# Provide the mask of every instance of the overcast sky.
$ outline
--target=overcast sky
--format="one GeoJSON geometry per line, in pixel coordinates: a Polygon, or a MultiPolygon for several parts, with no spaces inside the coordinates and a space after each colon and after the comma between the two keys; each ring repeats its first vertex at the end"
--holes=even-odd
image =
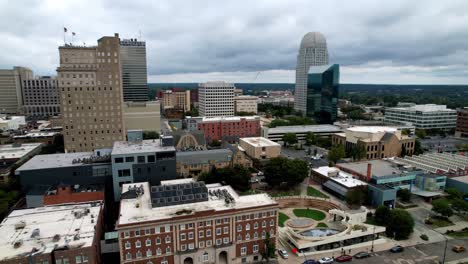
{"type": "Polygon", "coordinates": [[[147,44],[148,73],[150,82],[200,82],[212,80],[224,80],[232,82],[294,82],[297,52],[302,36],[309,31],[321,31],[327,39],[331,63],[341,64],[341,83],[443,84],[468,84],[468,1],[417,0],[411,1],[366,1],[266,0],[262,1],[190,0],[110,0],[106,1],[92,0],[23,1],[0,0],[0,68],[10,68],[15,65],[28,66],[40,75],[54,75],[58,62],[58,45],[63,44],[63,26],[76,33],[75,44],[95,44],[99,37],[117,32],[124,38],[138,38],[140,34],[147,44]]]}

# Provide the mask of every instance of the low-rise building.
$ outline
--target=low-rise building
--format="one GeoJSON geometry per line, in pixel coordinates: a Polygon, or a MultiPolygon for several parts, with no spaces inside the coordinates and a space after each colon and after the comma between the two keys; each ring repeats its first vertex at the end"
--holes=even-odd
{"type": "Polygon", "coordinates": [[[304,143],[307,134],[312,133],[318,136],[331,136],[331,135],[342,131],[340,127],[332,125],[328,125],[324,124],[325,125],[309,125],[287,126],[281,126],[272,128],[266,127],[262,127],[262,137],[266,138],[270,140],[278,143],[282,143],[282,139],[285,133],[294,133],[300,143],[304,143]]]}
{"type": "Polygon", "coordinates": [[[340,144],[345,147],[346,151],[351,152],[351,150],[359,144],[363,144],[365,151],[365,159],[378,159],[390,157],[397,157],[406,155],[410,155],[414,152],[415,138],[402,134],[402,132],[396,128],[391,127],[373,126],[356,126],[346,129],[344,133],[337,133],[332,135],[332,144],[336,145],[340,144]]]}
{"type": "Polygon", "coordinates": [[[25,126],[26,124],[25,116],[10,116],[6,117],[0,117],[0,130],[4,131],[9,130],[18,130],[21,126],[25,126]]]}
{"type": "Polygon", "coordinates": [[[31,132],[23,135],[19,135],[13,136],[13,141],[20,144],[27,143],[33,143],[31,142],[38,143],[42,143],[46,145],[50,145],[53,144],[55,139],[61,133],[55,132],[50,132],[40,131],[38,132],[31,132]]]}
{"type": "Polygon", "coordinates": [[[0,264],[7,264],[54,263],[58,264],[73,263],[83,263],[96,264],[100,263],[100,238],[102,230],[103,210],[103,204],[99,202],[68,205],[48,206],[29,209],[17,210],[12,211],[2,222],[0,226],[0,264]]]}
{"type": "Polygon", "coordinates": [[[463,176],[468,175],[468,157],[463,155],[457,154],[453,154],[444,152],[442,153],[427,153],[415,156],[408,156],[401,159],[397,159],[398,161],[417,168],[426,172],[429,173],[451,177],[463,176]]]}
{"type": "Polygon", "coordinates": [[[99,202],[104,202],[105,197],[104,186],[98,185],[75,185],[73,186],[62,184],[54,186],[46,185],[38,185],[33,188],[33,190],[29,191],[26,196],[26,207],[31,208],[45,206],[67,204],[73,204],[98,201],[99,202]]]}
{"type": "Polygon", "coordinates": [[[258,97],[254,96],[242,95],[238,96],[234,96],[234,102],[235,112],[238,113],[240,112],[257,114],[258,111],[257,104],[258,97]]]}
{"type": "Polygon", "coordinates": [[[0,183],[4,184],[8,182],[11,172],[14,167],[22,164],[41,151],[43,144],[39,143],[15,144],[0,145],[0,183]]]}
{"type": "Polygon", "coordinates": [[[184,112],[190,111],[191,98],[190,94],[190,90],[183,90],[174,89],[170,90],[166,90],[161,92],[162,100],[162,108],[163,110],[172,109],[182,110],[184,112]]]}
{"type": "Polygon", "coordinates": [[[468,194],[468,174],[467,176],[463,176],[457,177],[447,178],[447,182],[446,187],[449,188],[454,188],[458,190],[463,194],[468,194]]]}
{"type": "Polygon", "coordinates": [[[111,155],[112,159],[112,168],[114,197],[116,201],[120,199],[121,187],[123,184],[137,182],[149,182],[153,185],[159,184],[161,180],[168,180],[176,178],[176,152],[172,141],[166,142],[163,138],[158,140],[145,140],[133,142],[119,141],[114,142],[114,144],[111,155]]]}
{"type": "Polygon", "coordinates": [[[410,122],[418,129],[441,129],[448,130],[456,127],[456,122],[457,114],[456,110],[448,109],[446,105],[425,104],[423,105],[412,105],[389,108],[385,108],[385,121],[390,122],[410,122]]]}
{"type": "Polygon", "coordinates": [[[207,118],[209,117],[195,118],[187,117],[186,121],[188,130],[192,130],[196,126],[198,130],[203,131],[207,142],[211,142],[216,140],[220,141],[237,142],[239,138],[246,137],[256,137],[260,136],[260,117],[256,116],[249,116],[241,117],[235,116],[233,117],[215,117],[207,118]]]}
{"type": "Polygon", "coordinates": [[[367,188],[367,183],[358,179],[354,177],[350,174],[340,170],[334,167],[322,166],[311,170],[311,176],[313,180],[321,184],[324,189],[334,194],[342,199],[346,198],[347,193],[352,190],[358,188],[367,188]]]}
{"type": "Polygon", "coordinates": [[[281,150],[281,145],[268,139],[261,137],[251,137],[247,138],[239,138],[239,146],[244,149],[246,153],[250,158],[259,160],[266,159],[274,158],[280,156],[281,150]]]}
{"type": "Polygon", "coordinates": [[[468,107],[464,107],[464,108],[457,109],[457,116],[456,127],[455,136],[460,137],[468,137],[468,107]]]}
{"type": "Polygon", "coordinates": [[[268,233],[272,243],[276,243],[277,231],[278,204],[266,194],[259,194],[240,196],[229,186],[222,186],[218,184],[212,184],[206,185],[202,182],[195,182],[191,179],[161,182],[160,186],[151,186],[147,183],[139,184],[127,184],[123,186],[120,214],[116,227],[118,232],[121,263],[251,263],[260,261],[264,246],[264,242],[268,233]]]}
{"type": "Polygon", "coordinates": [[[133,130],[140,129],[144,131],[161,131],[161,121],[160,106],[159,102],[155,101],[150,102],[125,102],[123,105],[123,111],[125,126],[126,130],[133,130]]]}

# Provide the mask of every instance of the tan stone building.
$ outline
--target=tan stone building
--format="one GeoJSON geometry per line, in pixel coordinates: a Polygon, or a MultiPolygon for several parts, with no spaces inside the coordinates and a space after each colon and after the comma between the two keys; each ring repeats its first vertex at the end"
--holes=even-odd
{"type": "Polygon", "coordinates": [[[123,117],[123,100],[119,37],[117,33],[112,37],[103,37],[99,39],[97,46],[79,46],[67,45],[59,47],[60,59],[60,65],[57,69],[61,108],[63,115],[63,129],[65,148],[67,152],[91,151],[95,149],[112,147],[114,141],[125,140],[126,135],[123,117]]]}
{"type": "Polygon", "coordinates": [[[260,160],[274,158],[279,156],[281,152],[281,145],[268,139],[261,137],[252,137],[248,138],[240,138],[239,143],[240,147],[245,150],[246,154],[251,158],[260,160]]]}
{"type": "Polygon", "coordinates": [[[169,109],[173,109],[184,110],[185,112],[190,111],[190,90],[180,91],[174,90],[167,90],[162,92],[162,100],[163,106],[162,106],[164,110],[169,109]]]}
{"type": "Polygon", "coordinates": [[[160,111],[160,103],[156,101],[150,102],[125,102],[123,106],[124,117],[125,127],[128,130],[159,131],[161,130],[160,120],[161,116],[160,111]]]}
{"type": "Polygon", "coordinates": [[[235,112],[237,113],[241,112],[245,112],[257,114],[258,110],[257,103],[258,97],[254,96],[240,95],[242,96],[238,96],[234,97],[235,112]]]}
{"type": "Polygon", "coordinates": [[[415,139],[406,135],[402,135],[401,131],[396,128],[391,127],[371,126],[357,126],[346,129],[344,133],[337,133],[332,135],[332,144],[335,145],[340,144],[344,145],[347,152],[350,152],[352,148],[360,142],[363,144],[366,151],[365,159],[379,159],[391,157],[397,157],[401,156],[403,150],[405,150],[405,155],[412,155],[414,151],[415,139]]]}
{"type": "Polygon", "coordinates": [[[23,80],[33,78],[33,73],[30,69],[22,67],[15,67],[12,69],[0,69],[0,113],[5,114],[16,114],[20,113],[23,104],[22,85],[23,80]]]}

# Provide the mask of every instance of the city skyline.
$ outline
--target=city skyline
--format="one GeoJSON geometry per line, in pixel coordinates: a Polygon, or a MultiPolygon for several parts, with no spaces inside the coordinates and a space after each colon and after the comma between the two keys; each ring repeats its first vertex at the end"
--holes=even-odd
{"type": "Polygon", "coordinates": [[[119,34],[124,38],[141,38],[147,43],[148,82],[201,82],[219,80],[230,82],[279,82],[294,83],[296,58],[302,36],[308,32],[315,31],[322,32],[327,38],[331,63],[341,64],[342,83],[433,84],[468,84],[464,58],[468,52],[465,44],[468,36],[464,27],[468,21],[461,10],[466,10],[468,3],[461,1],[454,1],[447,5],[439,1],[426,1],[423,8],[417,3],[399,1],[388,3],[376,3],[369,1],[310,3],[303,1],[288,2],[272,1],[255,3],[236,1],[225,3],[211,2],[204,5],[176,1],[151,3],[143,2],[118,2],[100,1],[92,4],[85,1],[65,2],[47,1],[41,4],[32,2],[22,7],[9,3],[0,3],[2,29],[0,35],[7,41],[1,42],[0,67],[24,66],[30,68],[40,75],[55,75],[58,61],[57,46],[63,44],[63,26],[68,28],[67,42],[72,40],[71,31],[77,34],[72,38],[75,44],[93,44],[96,36],[119,34]],[[318,11],[311,16],[311,10],[318,11]]]}

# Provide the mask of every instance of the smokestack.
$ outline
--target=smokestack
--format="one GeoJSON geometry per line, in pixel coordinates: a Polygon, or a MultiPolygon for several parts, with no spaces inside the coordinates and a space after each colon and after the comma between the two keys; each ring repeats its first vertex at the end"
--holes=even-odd
{"type": "Polygon", "coordinates": [[[366,174],[367,178],[367,182],[370,182],[371,177],[372,173],[372,165],[373,164],[369,163],[367,165],[367,176],[366,174]]]}

